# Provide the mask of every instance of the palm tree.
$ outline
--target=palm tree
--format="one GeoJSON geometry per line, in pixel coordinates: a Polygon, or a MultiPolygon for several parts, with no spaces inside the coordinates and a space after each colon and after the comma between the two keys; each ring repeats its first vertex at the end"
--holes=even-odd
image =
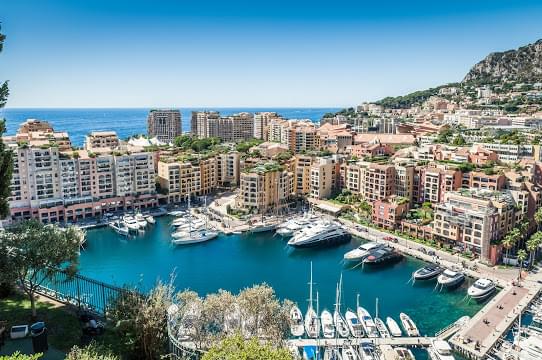
{"type": "Polygon", "coordinates": [[[538,232],[534,233],[529,239],[526,244],[527,251],[529,251],[529,262],[530,266],[532,266],[536,252],[538,248],[542,243],[542,232],[538,231],[538,232]]]}
{"type": "Polygon", "coordinates": [[[524,249],[520,249],[517,254],[517,259],[519,263],[520,267],[519,265],[518,281],[521,281],[521,274],[523,266],[523,262],[526,260],[527,256],[527,254],[525,250],[524,249]]]}
{"type": "Polygon", "coordinates": [[[508,259],[509,250],[514,246],[515,242],[515,241],[511,231],[503,238],[502,243],[503,246],[506,250],[506,258],[508,259]]]}

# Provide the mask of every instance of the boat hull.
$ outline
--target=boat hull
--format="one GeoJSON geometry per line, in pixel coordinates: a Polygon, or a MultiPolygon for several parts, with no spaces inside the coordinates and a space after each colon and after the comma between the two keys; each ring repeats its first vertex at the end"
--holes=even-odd
{"type": "Polygon", "coordinates": [[[325,247],[345,244],[349,242],[352,238],[351,234],[345,233],[345,234],[326,239],[324,240],[314,241],[303,243],[290,243],[289,245],[295,248],[306,248],[325,247]]]}

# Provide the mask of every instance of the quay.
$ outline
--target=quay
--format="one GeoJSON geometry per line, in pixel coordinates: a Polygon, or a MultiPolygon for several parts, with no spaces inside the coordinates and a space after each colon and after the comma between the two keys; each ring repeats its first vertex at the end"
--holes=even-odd
{"type": "Polygon", "coordinates": [[[508,332],[521,315],[540,294],[542,286],[542,273],[529,274],[528,278],[517,284],[518,274],[517,269],[504,269],[492,268],[480,263],[476,263],[476,268],[466,268],[462,266],[460,258],[445,252],[431,248],[396,235],[377,230],[370,227],[355,224],[347,220],[340,220],[353,235],[372,241],[382,242],[384,237],[395,237],[399,242],[389,242],[389,245],[406,254],[428,262],[436,262],[445,267],[458,269],[470,277],[477,278],[488,278],[495,282],[502,290],[492,299],[473,317],[456,331],[444,331],[438,335],[438,339],[445,339],[451,336],[449,340],[452,347],[466,358],[478,360],[486,359],[488,354],[508,332]],[[429,250],[433,250],[436,255],[428,255],[429,250]]]}

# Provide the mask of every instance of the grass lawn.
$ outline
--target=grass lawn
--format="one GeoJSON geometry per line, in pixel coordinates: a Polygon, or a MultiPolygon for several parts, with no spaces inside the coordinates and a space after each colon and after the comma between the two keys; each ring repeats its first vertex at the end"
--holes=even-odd
{"type": "MultiPolygon", "coordinates": [[[[49,342],[55,348],[62,351],[68,352],[74,344],[80,344],[81,332],[81,327],[78,319],[76,315],[64,306],[54,305],[48,302],[38,301],[36,304],[38,320],[45,322],[48,330],[49,342]]],[[[8,321],[8,326],[32,323],[31,316],[30,301],[24,296],[17,294],[5,299],[0,299],[0,320],[8,321]]]]}

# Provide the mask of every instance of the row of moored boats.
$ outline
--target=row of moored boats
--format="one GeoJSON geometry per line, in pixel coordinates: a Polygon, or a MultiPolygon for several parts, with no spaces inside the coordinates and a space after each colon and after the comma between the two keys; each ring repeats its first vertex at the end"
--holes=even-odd
{"type": "Polygon", "coordinates": [[[119,234],[124,236],[128,236],[132,234],[138,234],[144,232],[146,228],[151,225],[155,224],[155,220],[153,216],[148,214],[143,214],[138,212],[133,215],[126,214],[119,218],[112,217],[109,219],[108,226],[112,229],[119,234]]]}

